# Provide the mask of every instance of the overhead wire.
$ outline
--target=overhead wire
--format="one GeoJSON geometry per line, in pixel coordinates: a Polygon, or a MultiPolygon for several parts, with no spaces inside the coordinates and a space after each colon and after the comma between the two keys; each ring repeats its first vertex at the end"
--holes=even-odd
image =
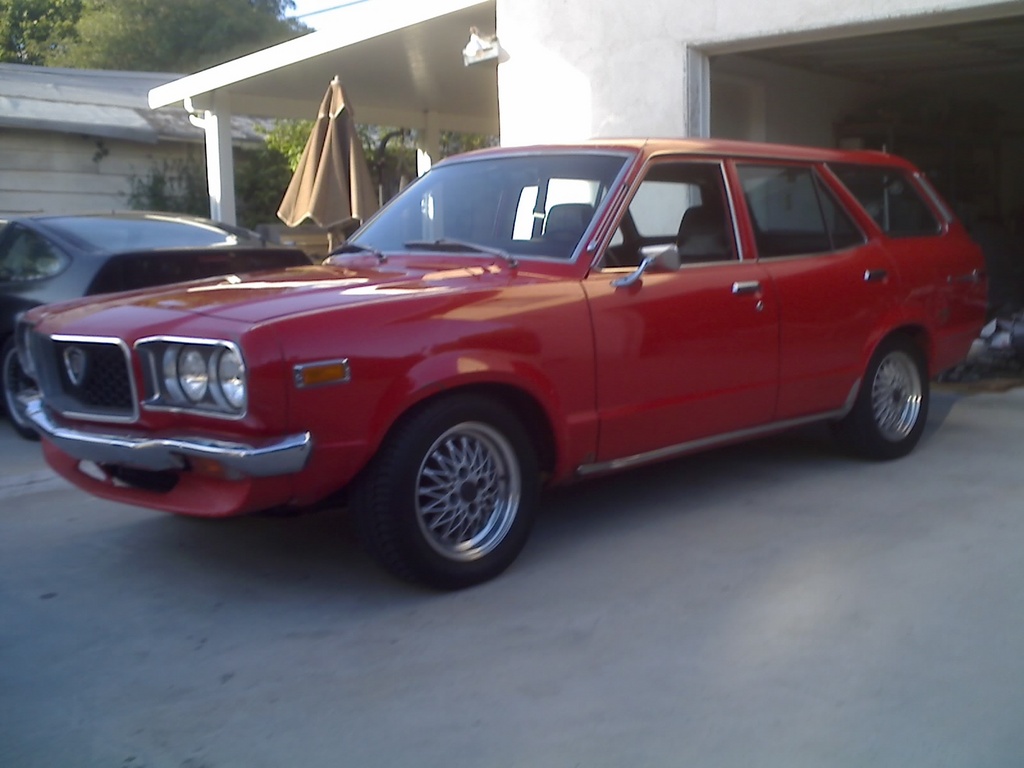
{"type": "Polygon", "coordinates": [[[343,3],[330,7],[307,12],[300,15],[293,16],[289,18],[301,20],[313,16],[338,10],[370,1],[368,0],[350,0],[352,1],[343,3]]]}

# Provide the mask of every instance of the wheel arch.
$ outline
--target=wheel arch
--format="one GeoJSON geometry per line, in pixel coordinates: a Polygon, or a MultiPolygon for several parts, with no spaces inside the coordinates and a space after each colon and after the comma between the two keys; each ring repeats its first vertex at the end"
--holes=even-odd
{"type": "Polygon", "coordinates": [[[522,388],[511,384],[492,381],[465,383],[432,393],[428,393],[411,403],[393,419],[381,436],[378,446],[415,415],[440,401],[475,395],[495,401],[520,418],[535,451],[539,468],[544,475],[550,475],[556,471],[558,453],[557,440],[548,412],[537,398],[522,388]]]}
{"type": "Polygon", "coordinates": [[[873,356],[880,346],[890,339],[899,336],[907,338],[920,350],[926,365],[929,377],[934,376],[933,366],[934,356],[934,345],[932,336],[924,325],[916,322],[908,322],[889,329],[886,333],[882,334],[876,339],[867,356],[868,361],[873,356]]]}

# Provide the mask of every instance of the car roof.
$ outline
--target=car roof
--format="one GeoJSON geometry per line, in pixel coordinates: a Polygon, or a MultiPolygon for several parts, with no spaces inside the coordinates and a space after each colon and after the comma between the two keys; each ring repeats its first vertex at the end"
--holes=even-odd
{"type": "Polygon", "coordinates": [[[238,244],[258,244],[262,241],[257,234],[243,228],[225,225],[203,218],[180,214],[131,211],[66,215],[37,215],[13,220],[56,240],[62,241],[83,252],[105,254],[164,248],[201,247],[238,244]]]}
{"type": "Polygon", "coordinates": [[[913,169],[913,165],[901,157],[873,150],[848,150],[723,139],[673,138],[603,138],[568,144],[551,144],[483,149],[445,161],[540,152],[600,150],[621,151],[652,157],[667,154],[682,154],[755,159],[867,164],[913,169]]]}

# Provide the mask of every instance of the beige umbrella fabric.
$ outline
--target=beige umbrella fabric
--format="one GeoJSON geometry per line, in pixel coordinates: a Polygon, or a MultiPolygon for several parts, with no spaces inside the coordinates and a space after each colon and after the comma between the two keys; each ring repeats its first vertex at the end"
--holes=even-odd
{"type": "Polygon", "coordinates": [[[341,227],[355,218],[363,220],[376,211],[378,206],[363,148],[357,132],[352,112],[339,78],[334,77],[320,105],[318,116],[297,167],[278,210],[278,217],[289,227],[299,226],[308,218],[320,226],[331,229],[341,227]]]}

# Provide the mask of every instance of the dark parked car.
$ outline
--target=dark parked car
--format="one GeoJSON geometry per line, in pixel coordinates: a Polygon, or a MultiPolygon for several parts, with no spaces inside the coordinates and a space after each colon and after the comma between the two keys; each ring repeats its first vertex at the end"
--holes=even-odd
{"type": "Polygon", "coordinates": [[[0,334],[4,405],[14,427],[24,437],[34,439],[38,436],[25,420],[15,394],[33,386],[18,363],[13,337],[16,315],[35,306],[91,295],[146,287],[220,275],[310,264],[310,258],[298,249],[269,246],[255,232],[199,218],[176,214],[127,212],[91,215],[37,216],[0,221],[0,334]]]}

